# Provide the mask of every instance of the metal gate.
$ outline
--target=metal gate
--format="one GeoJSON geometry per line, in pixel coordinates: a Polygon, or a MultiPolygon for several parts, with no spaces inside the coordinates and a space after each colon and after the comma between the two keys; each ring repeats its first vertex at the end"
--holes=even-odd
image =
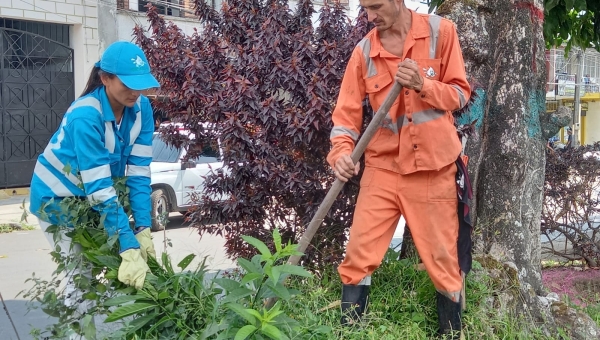
{"type": "Polygon", "coordinates": [[[65,45],[40,35],[20,30],[0,27],[0,111],[1,115],[0,146],[0,188],[29,186],[37,157],[42,152],[59,125],[64,114],[74,99],[73,50],[65,45]]]}

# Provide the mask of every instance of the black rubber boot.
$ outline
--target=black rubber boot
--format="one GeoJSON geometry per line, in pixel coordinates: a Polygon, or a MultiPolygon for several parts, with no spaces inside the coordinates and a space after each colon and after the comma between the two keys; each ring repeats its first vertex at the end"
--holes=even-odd
{"type": "Polygon", "coordinates": [[[451,299],[436,291],[437,309],[439,324],[439,332],[441,339],[448,339],[457,340],[461,339],[462,324],[461,323],[461,311],[462,313],[460,298],[458,303],[451,300],[451,299]]]}
{"type": "Polygon", "coordinates": [[[370,285],[348,285],[344,284],[342,288],[341,310],[342,312],[341,321],[341,325],[351,325],[359,322],[367,308],[370,285]]]}

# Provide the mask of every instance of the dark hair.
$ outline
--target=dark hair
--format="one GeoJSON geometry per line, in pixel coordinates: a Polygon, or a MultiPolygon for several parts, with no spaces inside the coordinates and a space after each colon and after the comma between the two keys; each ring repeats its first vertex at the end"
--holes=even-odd
{"type": "Polygon", "coordinates": [[[114,75],[101,70],[98,66],[94,66],[91,72],[84,90],[81,95],[80,97],[84,96],[92,92],[98,88],[98,87],[103,86],[103,84],[101,80],[101,76],[104,74],[109,76],[110,78],[114,77],[114,75]]]}

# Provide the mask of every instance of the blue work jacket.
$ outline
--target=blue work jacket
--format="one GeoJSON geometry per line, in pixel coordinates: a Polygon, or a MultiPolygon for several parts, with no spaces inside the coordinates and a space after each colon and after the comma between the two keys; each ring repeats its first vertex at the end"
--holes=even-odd
{"type": "Polygon", "coordinates": [[[118,201],[112,178],[127,176],[126,184],[129,189],[130,202],[136,227],[149,227],[151,223],[150,209],[151,209],[150,165],[152,158],[152,138],[154,130],[153,112],[148,99],[142,95],[133,107],[125,107],[120,127],[116,125],[115,118],[103,85],[89,94],[81,97],[73,102],[65,114],[59,127],[50,140],[48,145],[38,158],[31,183],[30,211],[42,220],[54,224],[69,224],[68,217],[60,208],[59,203],[66,197],[73,197],[87,198],[94,209],[104,216],[102,221],[110,237],[118,233],[121,251],[139,248],[139,244],[135,237],[127,216],[118,201]]]}

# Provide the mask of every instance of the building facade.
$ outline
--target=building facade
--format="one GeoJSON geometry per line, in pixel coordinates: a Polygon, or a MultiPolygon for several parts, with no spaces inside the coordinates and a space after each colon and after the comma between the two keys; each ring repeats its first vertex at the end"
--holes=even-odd
{"type": "MultiPolygon", "coordinates": [[[[133,29],[136,23],[148,27],[143,5],[148,2],[141,0],[0,0],[0,111],[2,119],[0,123],[0,188],[28,186],[37,157],[59,125],[65,112],[74,99],[82,92],[94,63],[98,61],[104,49],[114,41],[122,40],[131,41],[133,29]]],[[[189,5],[183,0],[152,1],[173,21],[186,33],[191,34],[198,24],[189,5]]]]}
{"type": "Polygon", "coordinates": [[[0,0],[0,113],[2,114],[0,142],[2,149],[0,156],[0,187],[10,187],[28,185],[31,177],[37,156],[43,149],[58,126],[64,113],[76,96],[83,88],[89,71],[98,58],[99,53],[98,26],[98,7],[96,1],[73,0],[0,0]]]}
{"type": "MultiPolygon", "coordinates": [[[[575,110],[575,87],[579,84],[580,98],[579,112],[574,112],[578,117],[579,124],[575,124],[574,131],[577,135],[581,145],[590,144],[600,141],[600,53],[591,49],[583,50],[581,58],[577,58],[578,50],[573,50],[567,56],[562,48],[548,50],[546,56],[548,75],[548,82],[546,98],[548,112],[553,112],[560,106],[566,106],[575,110]],[[582,67],[580,80],[576,79],[580,67],[582,67]]],[[[561,140],[566,141],[564,128],[560,133],[561,140]]]]}

